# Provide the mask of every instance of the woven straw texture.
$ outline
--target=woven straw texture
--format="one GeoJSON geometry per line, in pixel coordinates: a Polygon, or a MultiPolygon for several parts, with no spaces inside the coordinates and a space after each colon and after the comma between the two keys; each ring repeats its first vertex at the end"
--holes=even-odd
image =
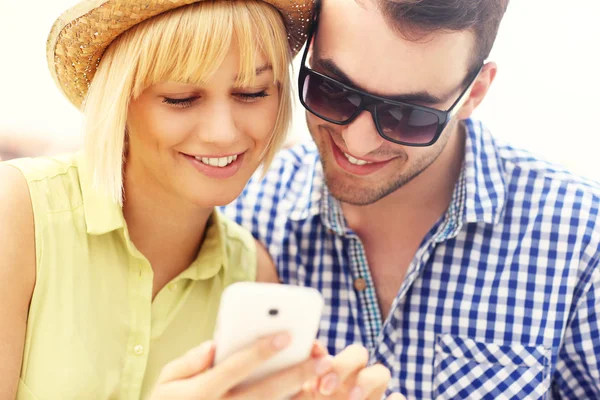
{"type": "MultiPolygon", "coordinates": [[[[47,59],[51,75],[65,96],[76,106],[80,108],[104,51],[116,37],[138,23],[164,12],[203,0],[85,0],[62,14],[53,25],[47,43],[47,59]]],[[[315,0],[262,0],[277,8],[282,15],[287,29],[290,48],[295,56],[306,40],[315,0]]]]}

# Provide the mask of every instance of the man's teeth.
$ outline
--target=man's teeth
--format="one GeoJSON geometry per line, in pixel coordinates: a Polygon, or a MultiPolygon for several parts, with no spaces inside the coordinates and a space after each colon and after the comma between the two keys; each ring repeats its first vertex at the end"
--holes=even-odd
{"type": "Polygon", "coordinates": [[[348,154],[344,153],[343,153],[344,155],[348,160],[351,164],[362,166],[362,165],[371,164],[371,162],[366,161],[357,159],[348,154]]]}
{"type": "Polygon", "coordinates": [[[239,157],[236,155],[232,156],[224,157],[217,158],[203,157],[195,157],[197,160],[207,165],[213,166],[216,167],[223,167],[227,166],[237,159],[239,157]]]}

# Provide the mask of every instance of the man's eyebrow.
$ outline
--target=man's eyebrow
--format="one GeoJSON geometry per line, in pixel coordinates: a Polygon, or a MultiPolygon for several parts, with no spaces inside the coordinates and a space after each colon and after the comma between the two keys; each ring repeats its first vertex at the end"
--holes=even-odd
{"type": "MultiPolygon", "coordinates": [[[[442,98],[425,91],[420,92],[406,93],[394,95],[375,95],[391,100],[412,103],[431,105],[441,104],[446,102],[448,98],[442,98]]],[[[348,77],[348,75],[342,71],[332,59],[322,58],[316,58],[316,65],[329,76],[347,85],[365,92],[370,93],[362,88],[348,77]]],[[[447,96],[445,97],[450,97],[451,94],[447,96]]]]}

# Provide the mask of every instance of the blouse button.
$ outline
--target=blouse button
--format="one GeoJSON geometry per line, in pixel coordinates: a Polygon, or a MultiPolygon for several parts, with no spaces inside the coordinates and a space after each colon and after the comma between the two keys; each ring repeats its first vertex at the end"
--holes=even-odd
{"type": "Polygon", "coordinates": [[[359,278],[355,280],[354,281],[354,288],[358,291],[363,291],[366,289],[367,285],[367,284],[364,278],[359,278]]]}
{"type": "Polygon", "coordinates": [[[169,289],[172,293],[173,292],[177,290],[177,284],[175,283],[173,283],[169,285],[169,289]]]}
{"type": "Polygon", "coordinates": [[[144,347],[141,345],[136,345],[133,350],[134,350],[134,353],[139,356],[143,354],[144,352],[144,347]]]}

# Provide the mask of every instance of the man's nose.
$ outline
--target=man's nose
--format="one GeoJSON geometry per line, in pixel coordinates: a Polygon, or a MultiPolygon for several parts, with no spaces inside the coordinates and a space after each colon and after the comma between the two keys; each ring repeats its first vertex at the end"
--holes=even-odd
{"type": "Polygon", "coordinates": [[[375,125],[371,114],[367,111],[363,111],[358,117],[343,129],[341,133],[346,147],[350,154],[356,157],[361,157],[379,148],[383,145],[385,140],[379,134],[375,125]]]}

